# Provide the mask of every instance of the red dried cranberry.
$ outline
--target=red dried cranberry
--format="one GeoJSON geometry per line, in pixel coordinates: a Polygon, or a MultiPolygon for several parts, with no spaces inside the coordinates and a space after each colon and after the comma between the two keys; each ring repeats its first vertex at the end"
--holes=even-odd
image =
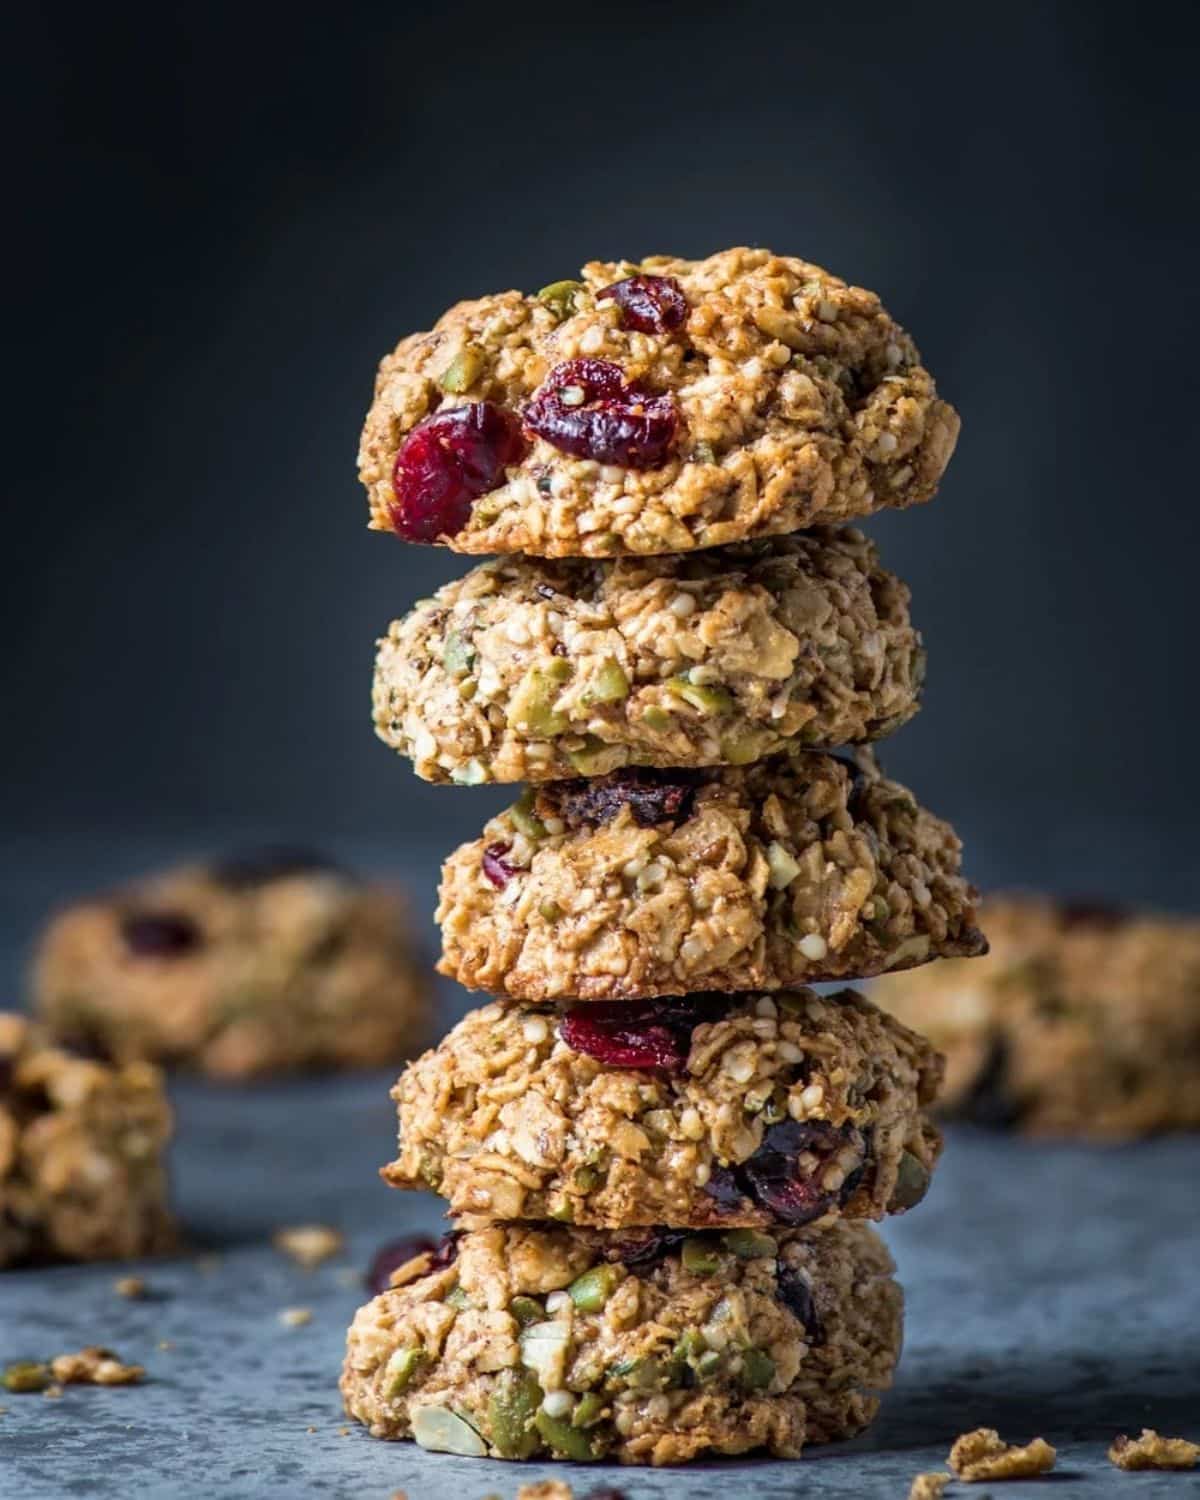
{"type": "Polygon", "coordinates": [[[503,856],[507,854],[511,848],[511,843],[498,842],[487,846],[483,853],[481,862],[484,875],[497,889],[503,889],[517,872],[515,867],[506,862],[503,856]]]}
{"type": "Polygon", "coordinates": [[[848,1177],[838,1191],[830,1192],[820,1185],[822,1167],[845,1145],[861,1139],[849,1126],[838,1129],[822,1121],[797,1122],[789,1119],[771,1127],[758,1150],[742,1164],[740,1170],[756,1199],[784,1224],[798,1226],[819,1218],[838,1202],[845,1202],[861,1175],[861,1171],[848,1177]],[[818,1158],[818,1167],[805,1177],[798,1176],[797,1157],[806,1151],[818,1158]]]}
{"type": "Polygon", "coordinates": [[[347,872],[328,856],[318,851],[298,846],[279,845],[239,852],[229,856],[210,866],[210,874],[216,882],[231,890],[253,889],[277,880],[308,874],[330,874],[347,877],[347,872]]]}
{"type": "Polygon", "coordinates": [[[430,1254],[430,1272],[441,1269],[453,1262],[457,1255],[457,1232],[452,1232],[437,1242],[429,1236],[420,1234],[403,1237],[387,1242],[378,1249],[373,1257],[365,1279],[367,1288],[375,1295],[388,1290],[392,1273],[419,1255],[430,1254]]]}
{"type": "Polygon", "coordinates": [[[650,333],[661,333],[681,327],[688,317],[689,307],[681,285],[675,278],[649,275],[635,275],[605,288],[597,294],[597,300],[610,299],[616,301],[621,310],[621,320],[623,328],[650,333]]]}
{"type": "Polygon", "coordinates": [[[611,1067],[658,1068],[679,1072],[685,1066],[694,1027],[723,1013],[732,1001],[716,994],[692,997],[670,997],[638,1001],[584,1003],[567,1010],[560,1027],[560,1035],[567,1047],[594,1057],[611,1067]]]}
{"type": "Polygon", "coordinates": [[[678,1249],[687,1236],[684,1232],[654,1227],[622,1233],[610,1242],[606,1251],[606,1258],[611,1261],[618,1261],[631,1271],[643,1271],[651,1269],[669,1254],[678,1249]]]}
{"type": "Polygon", "coordinates": [[[622,769],[591,780],[576,779],[552,784],[542,789],[542,795],[553,802],[558,816],[571,828],[602,825],[616,816],[623,807],[629,806],[634,822],[641,827],[655,826],[667,821],[685,822],[690,815],[700,779],[680,770],[664,771],[651,768],[622,769]]]}
{"type": "Polygon", "coordinates": [[[502,483],[506,468],[520,461],[526,446],[515,416],[491,402],[477,402],[440,411],[420,422],[408,434],[398,452],[393,472],[394,500],[389,509],[394,530],[407,541],[434,542],[444,535],[453,536],[468,522],[473,502],[502,483]]]}
{"type": "Polygon", "coordinates": [[[121,921],[122,938],[130,952],[142,957],[178,957],[194,951],[201,945],[202,938],[199,926],[184,913],[164,912],[130,912],[121,921]]]}
{"type": "Polygon", "coordinates": [[[824,1332],[809,1284],[800,1271],[787,1265],[780,1265],[777,1273],[776,1296],[803,1326],[810,1345],[819,1345],[824,1342],[824,1332]]]}
{"type": "Polygon", "coordinates": [[[679,416],[676,400],[671,394],[653,395],[626,381],[619,366],[609,361],[580,358],[556,366],[523,411],[525,426],[563,452],[600,462],[636,469],[650,469],[664,463],[678,432],[679,416]]]}

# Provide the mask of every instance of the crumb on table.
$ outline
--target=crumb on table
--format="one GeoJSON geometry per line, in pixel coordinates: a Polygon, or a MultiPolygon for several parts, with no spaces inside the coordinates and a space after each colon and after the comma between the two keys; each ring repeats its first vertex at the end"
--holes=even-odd
{"type": "Polygon", "coordinates": [[[1054,1467],[1056,1450],[1039,1436],[1024,1446],[1006,1445],[994,1429],[979,1428],[956,1438],[948,1458],[949,1467],[957,1477],[965,1482],[1031,1477],[1048,1472],[1054,1467]]]}
{"type": "Polygon", "coordinates": [[[946,1487],[951,1479],[951,1474],[939,1471],[931,1471],[915,1475],[910,1490],[908,1500],[940,1500],[946,1487]]]}
{"type": "Polygon", "coordinates": [[[344,1247],[344,1235],[332,1226],[321,1224],[307,1224],[281,1227],[272,1235],[272,1242],[275,1248],[306,1269],[311,1269],[341,1253],[344,1247]]]}
{"type": "Polygon", "coordinates": [[[1128,1471],[1153,1469],[1166,1470],[1180,1470],[1194,1468],[1200,1458],[1200,1445],[1181,1438],[1168,1438],[1160,1436],[1155,1430],[1143,1428],[1139,1437],[1133,1440],[1126,1434],[1117,1435],[1108,1451],[1109,1460],[1118,1468],[1128,1471]]]}

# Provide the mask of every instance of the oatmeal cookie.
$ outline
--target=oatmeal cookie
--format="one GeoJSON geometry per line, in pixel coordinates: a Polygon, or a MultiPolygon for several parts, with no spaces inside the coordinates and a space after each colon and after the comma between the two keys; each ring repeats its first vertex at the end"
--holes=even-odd
{"type": "Polygon", "coordinates": [[[228,1079],[300,1070],[380,1065],[414,1055],[428,1039],[428,1003],[396,891],[362,882],[318,855],[273,849],[169,872],[63,912],[47,929],[35,964],[34,989],[40,1015],[59,1037],[113,1060],[152,1059],[228,1079]]]}
{"type": "Polygon", "coordinates": [[[585,265],[579,281],[560,281],[531,296],[512,291],[457,304],[427,333],[411,334],[382,362],[360,446],[359,474],[369,493],[371,527],[474,554],[521,552],[545,557],[680,553],[913,505],[933,496],[958,438],[958,416],[937,394],[910,338],[887,315],[876,296],[798,258],[738,247],[696,262],[669,257],[585,265]]]}
{"type": "Polygon", "coordinates": [[[821,1233],[681,1235],[671,1231],[618,1234],[512,1223],[467,1233],[395,1273],[396,1286],[360,1308],[351,1327],[341,1385],[347,1411],[379,1438],[414,1438],[426,1447],[471,1457],[614,1459],[627,1463],[672,1464],[708,1453],[740,1453],[762,1447],[781,1457],[797,1457],[804,1443],[846,1438],[869,1423],[890,1380],[901,1342],[902,1302],[887,1249],[867,1226],[838,1223],[821,1233]]]}
{"type": "Polygon", "coordinates": [[[793,1226],[902,1211],[921,1201],[940,1148],[940,1137],[923,1110],[937,1093],[941,1059],[920,1038],[850,990],[826,998],[804,989],[765,995],[718,995],[555,1008],[494,1004],[468,1014],[441,1043],[404,1071],[393,1092],[399,1111],[399,1156],[383,1173],[393,1186],[439,1190],[459,1219],[550,1219],[611,1229],[660,1224],[683,1228],[793,1226]]]}
{"type": "Polygon", "coordinates": [[[1108,1457],[1115,1466],[1126,1471],[1155,1470],[1187,1470],[1195,1467],[1200,1460],[1200,1446],[1185,1439],[1163,1437],[1156,1430],[1143,1428],[1139,1437],[1132,1439],[1126,1434],[1118,1435],[1108,1449],[1108,1457]]]}
{"type": "Polygon", "coordinates": [[[1200,1129],[1200,921],[1132,914],[1095,906],[1063,905],[1035,896],[1003,896],[988,900],[982,913],[992,951],[983,963],[935,965],[917,978],[901,975],[878,984],[877,1000],[929,1036],[948,1056],[944,1111],[983,1124],[1016,1128],[1033,1134],[1123,1139],[1171,1129],[1200,1129]]]}
{"type": "Polygon", "coordinates": [[[81,1261],[133,1258],[169,1250],[174,1240],[168,1200],[164,1155],[173,1124],[159,1070],[141,1061],[115,1067],[74,1055],[53,1044],[40,1028],[21,1015],[0,1012],[0,1268],[18,1263],[63,1260],[81,1261]]]}
{"type": "Polygon", "coordinates": [[[882,776],[868,752],[853,762],[815,751],[738,768],[710,771],[622,771],[597,780],[541,783],[487,825],[483,838],[460,847],[444,865],[437,916],[445,939],[441,970],[465,985],[520,999],[629,999],[712,990],[773,989],[912,966],[938,956],[975,954],[986,946],[974,923],[974,890],[960,874],[960,843],[950,826],[920,807],[906,789],[882,776]]]}
{"type": "Polygon", "coordinates": [[[421,603],[379,643],[374,682],[374,721],[380,739],[412,758],[418,775],[433,782],[532,781],[605,773],[627,765],[683,767],[748,763],[792,745],[845,745],[878,739],[904,724],[917,710],[926,657],[909,617],[907,587],[880,567],[874,546],[857,530],[824,530],[674,558],[548,561],[529,558],[501,559],[482,565],[421,603]]]}

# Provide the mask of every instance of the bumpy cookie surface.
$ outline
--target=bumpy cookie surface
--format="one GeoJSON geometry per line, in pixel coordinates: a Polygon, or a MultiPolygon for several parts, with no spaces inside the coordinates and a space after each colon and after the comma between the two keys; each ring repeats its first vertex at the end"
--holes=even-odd
{"type": "Polygon", "coordinates": [[[209,865],[185,867],[63,912],[45,933],[35,967],[35,991],[40,1014],[57,1035],[120,1061],[144,1057],[230,1079],[297,1070],[380,1065],[414,1055],[427,1040],[427,1003],[396,892],[363,883],[321,858],[292,851],[262,851],[209,865]]]}
{"type": "Polygon", "coordinates": [[[531,297],[512,291],[457,304],[429,332],[409,336],[382,363],[359,452],[359,471],[370,497],[371,527],[477,554],[521,552],[543,556],[675,553],[867,515],[931,498],[957,442],[958,417],[936,392],[912,342],[870,293],[802,260],[739,247],[699,261],[654,256],[641,264],[590,262],[577,282],[560,282],[531,297]]]}
{"type": "Polygon", "coordinates": [[[982,912],[992,954],[980,963],[937,965],[917,977],[899,976],[881,983],[875,993],[880,1003],[929,1036],[947,1055],[944,1111],[979,1122],[1036,1133],[1121,1139],[1169,1129],[1200,1129],[1200,925],[1198,921],[1126,914],[1097,907],[1063,906],[1033,897],[1008,896],[987,900],[982,912]]]}
{"type": "Polygon", "coordinates": [[[924,650],[908,615],[908,588],[879,567],[875,547],[856,530],[817,532],[679,557],[611,561],[504,559],[482,565],[420,604],[379,643],[374,686],[374,720],[381,739],[412,758],[418,774],[430,781],[530,781],[606,773],[625,765],[694,766],[750,763],[794,743],[838,746],[878,739],[914,715],[924,674],[924,650]]]}
{"type": "Polygon", "coordinates": [[[396,1273],[396,1285],[360,1309],[350,1330],[341,1386],[347,1411],[383,1439],[413,1437],[424,1446],[469,1456],[598,1458],[641,1464],[676,1464],[706,1453],[739,1453],[762,1447],[781,1457],[797,1457],[805,1442],[833,1441],[859,1431],[876,1413],[875,1391],[888,1387],[901,1342],[902,1298],[886,1248],[866,1226],[838,1224],[819,1234],[787,1229],[771,1237],[748,1231],[698,1236],[649,1231],[625,1235],[510,1224],[469,1233],[396,1273]]]}
{"type": "Polygon", "coordinates": [[[924,1111],[937,1092],[941,1061],[928,1043],[849,990],[825,998],[806,990],[755,996],[712,996],[554,1008],[495,1004],[469,1014],[440,1044],[404,1071],[392,1094],[398,1103],[400,1150],[383,1176],[396,1186],[435,1188],[458,1218],[543,1219],[614,1229],[640,1225],[755,1227],[833,1222],[839,1216],[876,1218],[914,1206],[924,1194],[941,1140],[924,1111]]]}
{"type": "Polygon", "coordinates": [[[168,1203],[164,1156],[173,1120],[158,1069],[146,1063],[111,1066],[76,1056],[52,1044],[42,1030],[20,1015],[0,1013],[0,1268],[27,1261],[131,1259],[168,1250],[174,1238],[168,1203]]]}
{"type": "Polygon", "coordinates": [[[918,806],[907,789],[881,776],[869,754],[860,752],[861,765],[815,751],[735,769],[685,772],[624,771],[597,780],[542,784],[488,824],[482,839],[460,847],[445,863],[437,915],[444,937],[442,971],[465,985],[520,999],[615,999],[687,994],[694,991],[773,989],[912,966],[938,956],[975,954],[985,945],[974,923],[974,890],[960,874],[960,843],[950,826],[918,806]]]}

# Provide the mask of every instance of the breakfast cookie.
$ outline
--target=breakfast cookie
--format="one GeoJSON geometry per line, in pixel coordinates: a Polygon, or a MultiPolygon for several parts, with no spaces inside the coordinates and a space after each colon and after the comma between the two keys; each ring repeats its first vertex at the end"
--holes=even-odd
{"type": "Polygon", "coordinates": [[[685,556],[592,561],[507,558],[486,563],[422,601],[379,642],[374,685],[374,721],[380,738],[412,759],[418,775],[436,782],[531,781],[605,773],[627,765],[679,767],[750,763],[792,745],[845,745],[880,739],[916,713],[926,660],[919,635],[910,622],[908,588],[880,567],[875,548],[858,530],[822,530],[685,556]]]}
{"type": "Polygon", "coordinates": [[[379,1066],[414,1055],[427,1040],[427,1000],[397,894],[387,887],[365,884],[317,855],[270,849],[220,862],[182,868],[66,911],[51,924],[41,944],[34,979],[38,1009],[56,1035],[119,1062],[144,1057],[230,1079],[300,1070],[379,1066]]]}
{"type": "Polygon", "coordinates": [[[52,1043],[42,1029],[22,1015],[0,1012],[0,1268],[26,1262],[136,1258],[168,1250],[174,1239],[168,1201],[164,1156],[173,1121],[158,1069],[144,1061],[114,1066],[76,1056],[52,1043]]]}
{"type": "Polygon", "coordinates": [[[913,966],[935,957],[976,954],[986,946],[974,923],[974,890],[960,874],[960,842],[950,826],[919,806],[905,788],[883,777],[866,751],[854,762],[816,751],[733,769],[682,771],[627,770],[594,780],[540,783],[487,825],[483,837],[454,851],[444,866],[437,917],[444,937],[441,971],[467,986],[519,999],[630,999],[701,991],[774,989],[913,966]]]}
{"type": "Polygon", "coordinates": [[[383,1173],[392,1185],[440,1191],[459,1219],[548,1219],[610,1229],[662,1224],[680,1228],[791,1226],[904,1211],[923,1198],[941,1141],[925,1112],[939,1083],[941,1060],[926,1042],[849,989],[828,997],[803,990],[588,1004],[565,1009],[496,1003],[468,1014],[439,1044],[404,1071],[393,1092],[399,1115],[399,1156],[383,1173]]]}
{"type": "Polygon", "coordinates": [[[680,553],[908,506],[931,498],[954,449],[959,423],[955,411],[940,398],[909,337],[888,316],[874,293],[847,284],[814,264],[739,247],[696,262],[669,257],[586,265],[579,281],[558,281],[531,296],[512,291],[454,305],[429,332],[410,335],[382,362],[359,451],[359,472],[370,498],[371,527],[477,554],[520,552],[548,557],[680,553]]]}
{"type": "Polygon", "coordinates": [[[935,965],[917,977],[903,976],[881,982],[875,993],[880,1003],[929,1036],[948,1058],[944,1111],[982,1123],[1040,1134],[1121,1139],[1172,1129],[1200,1129],[1200,921],[1126,913],[1102,907],[1062,905],[1038,897],[1004,896],[987,901],[982,912],[992,952],[983,963],[935,965]]]}
{"type": "Polygon", "coordinates": [[[427,1448],[469,1456],[525,1459],[539,1457],[670,1465],[708,1453],[735,1454],[763,1447],[779,1457],[796,1457],[805,1444],[852,1436],[871,1420],[899,1355],[903,1302],[887,1249],[867,1226],[838,1223],[817,1235],[790,1229],[769,1236],[750,1231],[688,1235],[663,1229],[620,1234],[520,1224],[497,1225],[450,1239],[393,1274],[394,1286],[358,1310],[350,1331],[341,1387],[347,1411],[379,1438],[415,1438],[427,1448]]]}

